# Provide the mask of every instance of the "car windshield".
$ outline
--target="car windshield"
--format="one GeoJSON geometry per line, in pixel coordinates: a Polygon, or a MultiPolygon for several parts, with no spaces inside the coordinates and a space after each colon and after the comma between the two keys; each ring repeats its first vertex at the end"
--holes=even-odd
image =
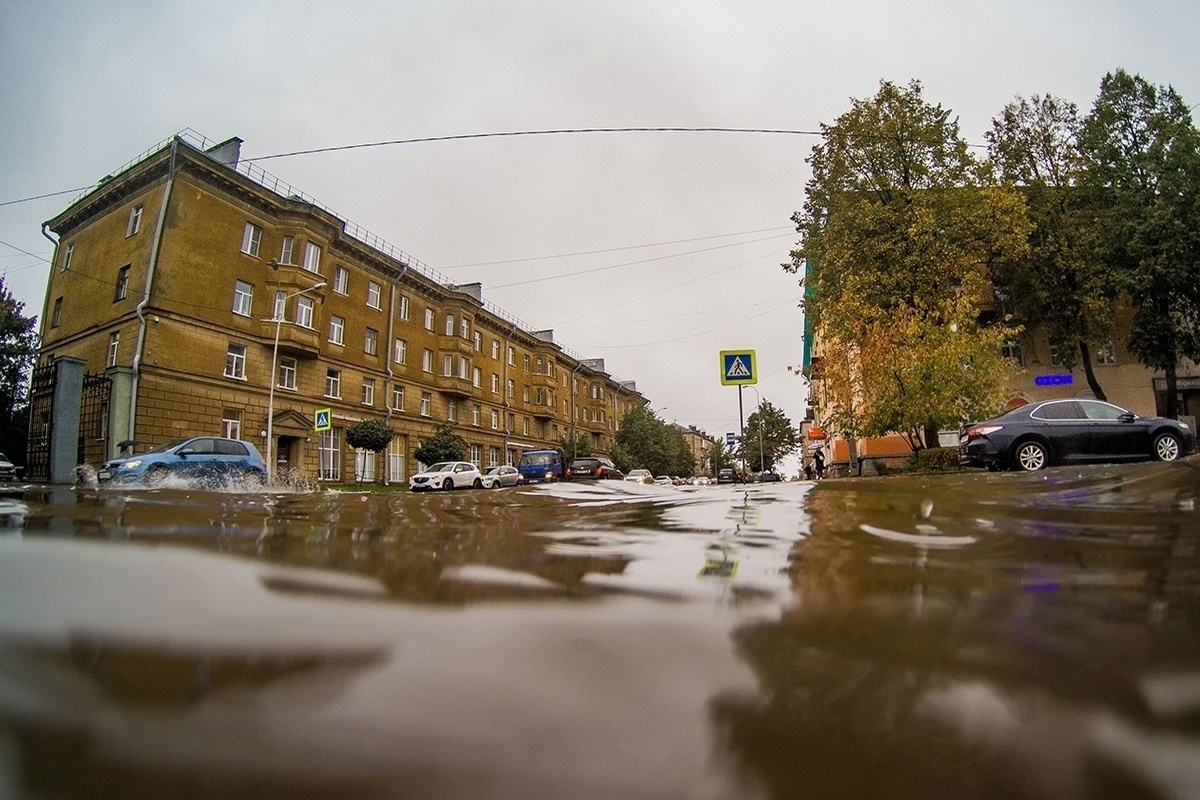
{"type": "Polygon", "coordinates": [[[146,454],[161,453],[170,451],[183,444],[185,442],[190,440],[187,439],[178,439],[167,443],[161,444],[146,451],[146,454]]]}
{"type": "Polygon", "coordinates": [[[493,467],[489,468],[485,474],[492,475],[496,475],[501,474],[503,468],[499,467],[493,467]]]}
{"type": "Polygon", "coordinates": [[[520,464],[528,466],[546,466],[552,464],[552,455],[548,453],[534,453],[532,454],[526,454],[522,455],[520,464]]]}
{"type": "Polygon", "coordinates": [[[598,461],[594,459],[581,459],[573,462],[571,466],[573,468],[593,468],[599,465],[598,461]]]}
{"type": "Polygon", "coordinates": [[[431,466],[427,471],[432,473],[435,472],[450,472],[454,471],[457,462],[443,462],[431,466]]]}

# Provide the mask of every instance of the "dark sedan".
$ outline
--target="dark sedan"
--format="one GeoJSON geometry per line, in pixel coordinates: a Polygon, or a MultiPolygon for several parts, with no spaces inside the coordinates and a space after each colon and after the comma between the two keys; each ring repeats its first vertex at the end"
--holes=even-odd
{"type": "Polygon", "coordinates": [[[1184,423],[1159,417],[1140,417],[1118,406],[1092,399],[1062,399],[1034,403],[1015,408],[996,418],[963,426],[960,431],[959,462],[965,466],[981,466],[993,470],[1002,469],[1037,470],[1056,464],[1149,460],[1172,461],[1196,451],[1196,438],[1184,423]]]}
{"type": "Polygon", "coordinates": [[[602,457],[586,457],[577,459],[570,464],[566,474],[567,479],[613,479],[620,480],[624,479],[624,473],[617,468],[610,459],[602,457]]]}

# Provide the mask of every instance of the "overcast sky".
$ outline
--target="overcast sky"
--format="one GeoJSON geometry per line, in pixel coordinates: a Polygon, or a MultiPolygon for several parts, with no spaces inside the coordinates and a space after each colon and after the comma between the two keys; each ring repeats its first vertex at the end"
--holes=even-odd
{"type": "MultiPolygon", "coordinates": [[[[980,144],[993,116],[1016,95],[1055,94],[1089,109],[1104,74],[1118,66],[1179,90],[1188,104],[1200,103],[1200,3],[1190,0],[1135,2],[1020,0],[1005,2],[738,0],[557,0],[358,2],[80,2],[0,0],[0,273],[29,312],[41,314],[51,248],[39,225],[65,208],[75,193],[16,203],[23,198],[87,186],[185,127],[216,141],[240,136],[244,159],[307,149],[421,137],[566,128],[725,127],[814,131],[877,90],[879,81],[922,80],[926,98],[955,112],[967,141],[980,144]]],[[[804,413],[805,386],[788,368],[802,360],[800,287],[780,266],[797,239],[789,218],[802,204],[813,136],[727,133],[598,133],[404,144],[265,160],[259,166],[458,282],[482,281],[485,298],[584,357],[601,357],[615,378],[633,379],[663,417],[719,435],[738,427],[737,390],[719,383],[718,351],[741,348],[757,350],[760,394],[797,421],[804,413]]],[[[746,390],[747,415],[757,397],[746,390]]]]}

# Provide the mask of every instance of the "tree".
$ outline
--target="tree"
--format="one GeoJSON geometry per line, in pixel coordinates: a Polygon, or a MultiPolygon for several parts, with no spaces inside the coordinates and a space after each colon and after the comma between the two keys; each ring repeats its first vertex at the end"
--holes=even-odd
{"type": "Polygon", "coordinates": [[[448,423],[441,423],[435,430],[432,436],[423,439],[420,446],[414,451],[413,455],[420,463],[428,465],[446,461],[459,461],[464,459],[468,449],[467,443],[463,437],[456,433],[452,425],[448,423]]]}
{"type": "Polygon", "coordinates": [[[739,452],[749,469],[773,470],[780,459],[796,451],[801,442],[798,430],[794,427],[790,419],[780,410],[764,399],[759,407],[747,417],[743,440],[739,452]]]}
{"type": "Polygon", "coordinates": [[[1176,367],[1181,359],[1200,357],[1200,138],[1184,101],[1173,88],[1152,85],[1139,76],[1119,70],[1104,77],[1097,98],[1081,129],[1080,146],[1084,161],[1084,180],[1097,208],[1098,230],[1104,232],[1103,259],[1120,289],[1127,293],[1136,309],[1127,345],[1144,365],[1164,372],[1166,416],[1178,416],[1176,367]]]}
{"type": "Polygon", "coordinates": [[[734,460],[733,452],[720,443],[710,451],[709,461],[712,475],[716,477],[721,469],[731,468],[736,469],[737,466],[734,460]]]}
{"type": "Polygon", "coordinates": [[[383,420],[365,420],[347,429],[346,434],[346,441],[351,447],[369,451],[377,455],[387,449],[396,434],[383,420]]]}
{"type": "Polygon", "coordinates": [[[37,358],[38,340],[36,332],[37,317],[23,317],[24,304],[15,299],[0,276],[0,451],[23,463],[26,448],[28,411],[27,404],[27,385],[30,370],[37,358]]]}
{"type": "Polygon", "coordinates": [[[614,463],[624,471],[635,468],[646,468],[656,475],[672,474],[681,475],[694,473],[694,460],[684,438],[680,432],[660,419],[647,407],[634,407],[627,412],[616,435],[613,449],[614,463]]]}
{"type": "Polygon", "coordinates": [[[565,459],[572,460],[589,456],[593,454],[592,439],[591,434],[581,433],[574,434],[565,430],[559,441],[559,447],[565,459]]]}
{"type": "Polygon", "coordinates": [[[852,108],[831,125],[822,125],[823,140],[808,159],[813,168],[803,210],[792,216],[802,239],[785,270],[808,273],[805,309],[829,363],[821,363],[820,378],[836,408],[826,424],[844,435],[878,436],[893,432],[905,433],[912,447],[935,446],[938,430],[971,417],[990,415],[999,405],[1003,376],[1010,369],[1001,356],[1001,344],[1017,332],[1001,322],[984,323],[979,315],[988,298],[990,265],[1025,250],[1028,229],[1023,202],[1014,188],[989,185],[987,169],[971,155],[948,111],[924,101],[917,80],[903,87],[884,81],[873,99],[852,101],[852,108]]]}
{"type": "Polygon", "coordinates": [[[992,130],[986,134],[992,165],[1001,181],[1021,189],[1032,225],[1027,256],[1019,259],[1002,259],[995,273],[996,294],[1001,310],[1011,312],[1027,331],[1039,330],[1060,347],[1061,364],[1069,369],[1081,364],[1092,393],[1099,399],[1107,399],[1093,369],[1092,346],[1108,344],[1112,334],[1112,308],[1116,292],[1106,268],[1095,253],[1094,213],[1081,184],[1083,162],[1078,145],[1081,122],[1076,105],[1047,95],[1012,101],[992,123],[992,130]]]}

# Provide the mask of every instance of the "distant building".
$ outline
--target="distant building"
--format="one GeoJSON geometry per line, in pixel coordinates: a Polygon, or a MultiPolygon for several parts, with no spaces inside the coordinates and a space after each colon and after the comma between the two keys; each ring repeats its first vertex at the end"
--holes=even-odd
{"type": "Polygon", "coordinates": [[[693,426],[684,427],[678,424],[673,424],[683,437],[695,461],[695,475],[713,477],[711,466],[711,455],[713,448],[717,446],[717,441],[706,433],[693,426]]]}
{"type": "MultiPolygon", "coordinates": [[[[632,383],[608,375],[602,360],[584,359],[553,341],[553,331],[536,331],[483,299],[481,284],[456,284],[240,158],[239,138],[214,145],[187,131],[147,153],[84,194],[44,226],[59,236],[48,282],[39,364],[64,360],[109,379],[99,413],[81,423],[79,460],[96,462],[118,454],[121,442],[135,441],[137,450],[195,434],[219,434],[251,440],[265,452],[270,427],[278,465],[324,481],[405,480],[414,470],[412,453],[439,423],[450,422],[468,442],[469,459],[481,467],[516,461],[524,449],[550,447],[570,431],[590,436],[594,450],[607,453],[624,412],[647,401],[632,383]],[[344,429],[366,418],[383,420],[400,433],[382,459],[347,448],[344,429]],[[330,429],[314,430],[318,409],[330,409],[330,429]]],[[[51,424],[43,409],[31,425],[31,447],[51,424]]]]}

